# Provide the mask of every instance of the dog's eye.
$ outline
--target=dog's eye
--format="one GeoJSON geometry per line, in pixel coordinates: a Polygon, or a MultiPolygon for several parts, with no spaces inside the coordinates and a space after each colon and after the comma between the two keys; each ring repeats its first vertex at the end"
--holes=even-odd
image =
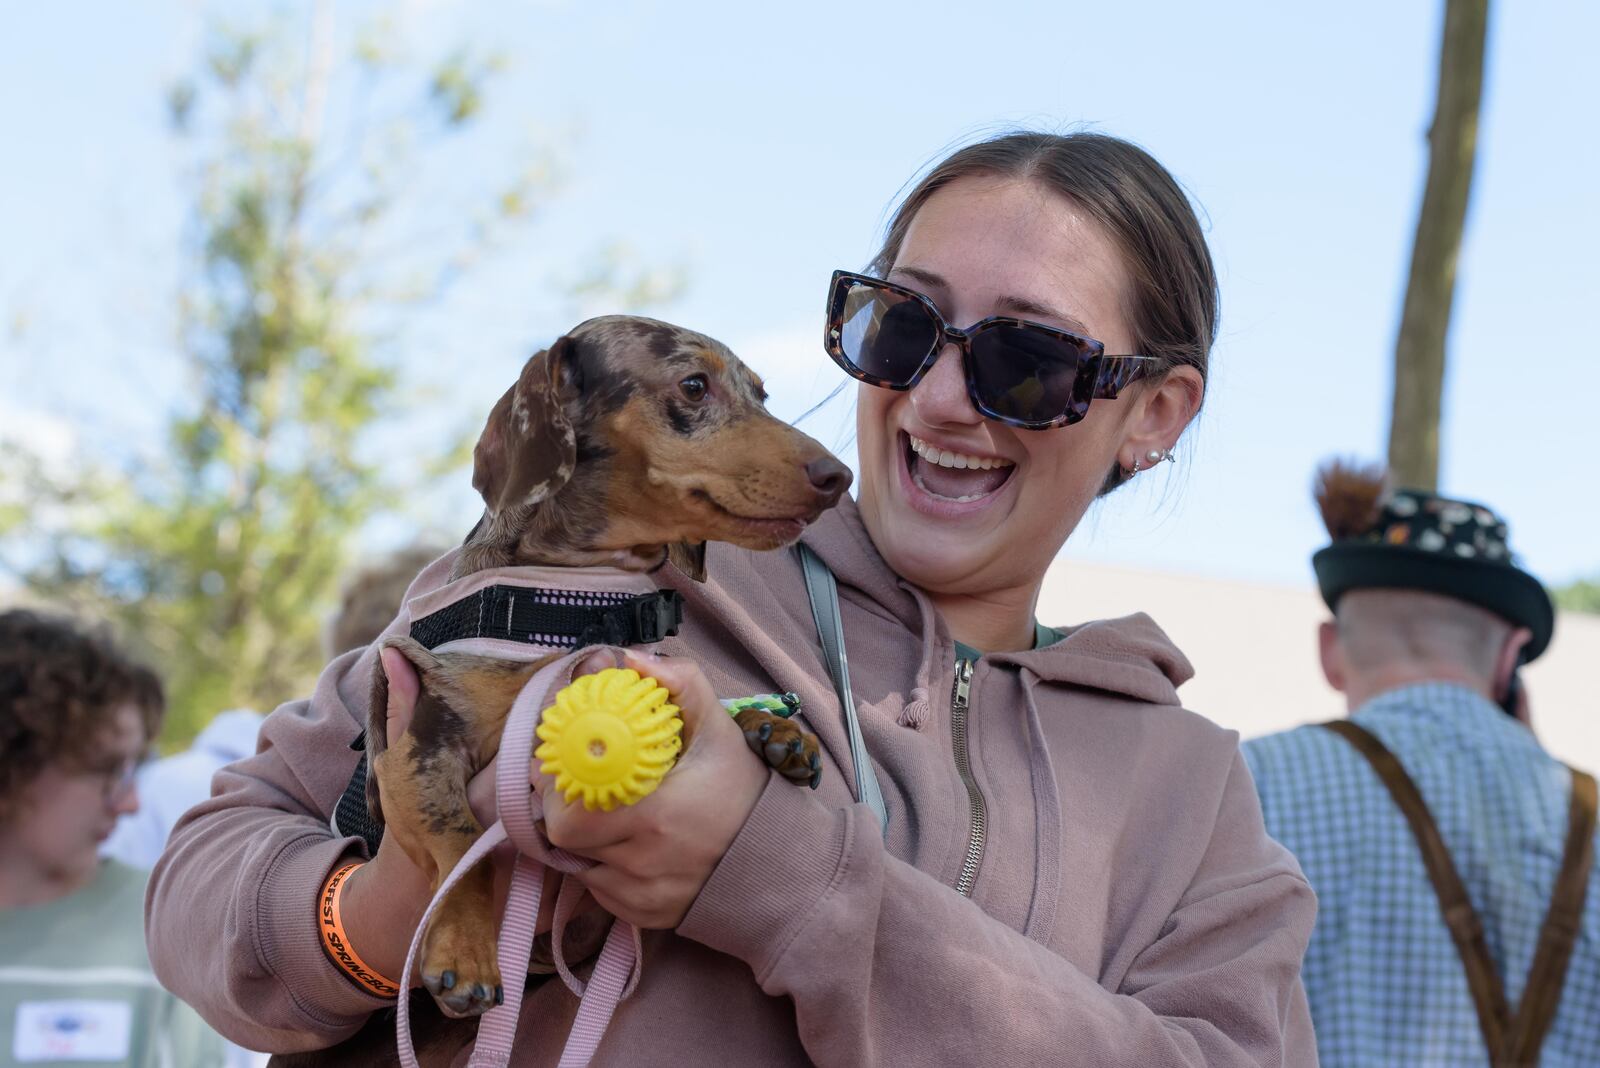
{"type": "Polygon", "coordinates": [[[705,396],[709,386],[705,375],[697,374],[688,377],[680,381],[679,386],[680,390],[687,399],[693,402],[700,402],[705,396]]]}

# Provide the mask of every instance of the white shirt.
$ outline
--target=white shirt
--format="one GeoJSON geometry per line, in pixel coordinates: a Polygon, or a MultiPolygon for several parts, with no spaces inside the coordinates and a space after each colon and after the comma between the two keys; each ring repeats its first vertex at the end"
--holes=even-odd
{"type": "Polygon", "coordinates": [[[192,807],[210,796],[211,779],[218,769],[255,753],[257,736],[263,717],[258,712],[237,709],[219,714],[202,732],[188,750],[147,763],[136,774],[139,810],[121,818],[111,836],[101,845],[100,854],[146,870],[153,867],[178,819],[192,807]]]}

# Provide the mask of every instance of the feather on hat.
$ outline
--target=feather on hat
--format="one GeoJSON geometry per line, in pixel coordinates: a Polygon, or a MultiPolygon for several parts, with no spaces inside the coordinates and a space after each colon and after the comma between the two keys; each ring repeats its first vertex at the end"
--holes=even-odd
{"type": "Polygon", "coordinates": [[[1373,530],[1379,522],[1382,502],[1389,492],[1388,473],[1383,465],[1362,465],[1354,461],[1336,459],[1324,463],[1318,470],[1314,485],[1314,496],[1326,528],[1333,542],[1362,536],[1373,530]]]}

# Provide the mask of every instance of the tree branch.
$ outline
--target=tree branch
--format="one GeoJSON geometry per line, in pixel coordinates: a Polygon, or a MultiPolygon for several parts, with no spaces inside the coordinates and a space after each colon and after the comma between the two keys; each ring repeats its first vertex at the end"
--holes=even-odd
{"type": "Polygon", "coordinates": [[[1389,467],[1400,484],[1431,490],[1437,486],[1439,470],[1439,437],[1448,332],[1458,263],[1474,168],[1488,16],[1488,0],[1447,0],[1441,44],[1435,117],[1429,132],[1429,167],[1413,245],[1411,265],[1396,348],[1389,449],[1389,467]]]}

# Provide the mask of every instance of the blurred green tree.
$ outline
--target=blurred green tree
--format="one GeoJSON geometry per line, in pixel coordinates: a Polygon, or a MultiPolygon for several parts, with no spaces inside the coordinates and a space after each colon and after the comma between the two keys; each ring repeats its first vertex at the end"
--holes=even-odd
{"type": "MultiPolygon", "coordinates": [[[[75,459],[69,471],[11,448],[0,465],[0,536],[11,548],[3,558],[32,596],[108,620],[161,669],[168,687],[169,713],[162,741],[169,748],[186,742],[216,713],[231,706],[267,709],[306,690],[323,662],[320,638],[360,526],[411,486],[363,456],[359,446],[371,427],[396,412],[398,379],[382,342],[474,268],[488,248],[512,234],[554,190],[554,154],[538,152],[503,183],[479,182],[475,206],[421,202],[415,176],[430,159],[441,160],[482,116],[486,94],[503,60],[462,50],[429,67],[400,53],[394,26],[375,25],[357,35],[346,59],[335,60],[330,7],[317,3],[303,26],[282,18],[254,28],[214,30],[194,74],[172,86],[166,102],[172,130],[192,168],[186,273],[177,318],[193,391],[170,419],[167,452],[156,461],[75,459]],[[324,129],[334,97],[351,121],[336,137],[324,129]],[[430,227],[425,237],[405,232],[420,217],[430,227]]],[[[571,284],[586,299],[598,293],[627,308],[669,298],[678,283],[674,272],[642,271],[629,280],[614,247],[594,251],[601,268],[571,284]]],[[[460,441],[447,456],[419,457],[408,467],[440,472],[465,454],[460,441]]]]}
{"type": "Polygon", "coordinates": [[[1558,606],[1565,610],[1600,615],[1600,578],[1593,580],[1576,581],[1566,586],[1553,590],[1553,596],[1558,606]]]}

